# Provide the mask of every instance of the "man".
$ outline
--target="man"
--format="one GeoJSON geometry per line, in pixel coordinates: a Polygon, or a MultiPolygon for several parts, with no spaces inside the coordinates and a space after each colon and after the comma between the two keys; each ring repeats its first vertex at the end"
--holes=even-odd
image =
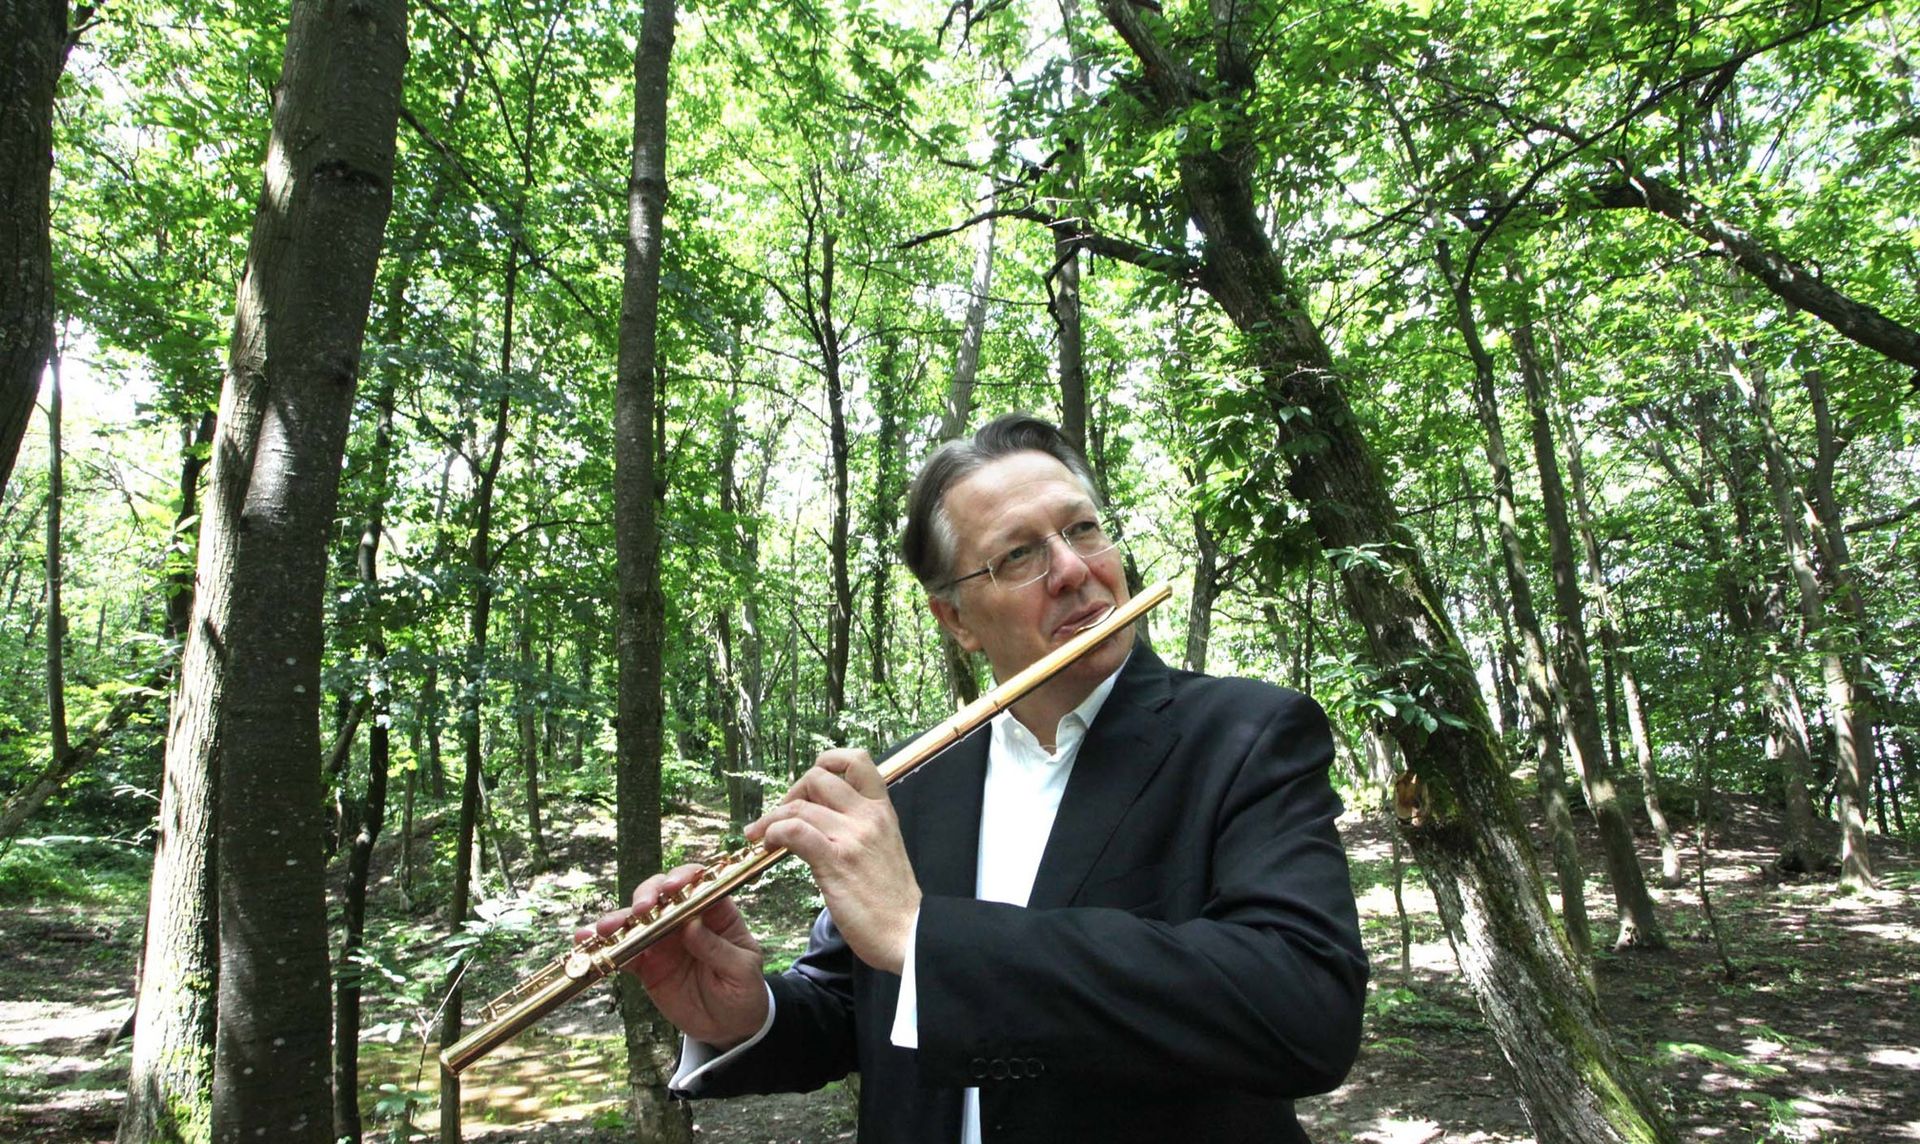
{"type": "MultiPolygon", "coordinates": [[[[1325,716],[1309,698],[1260,683],[1172,671],[1125,631],[890,790],[864,750],[828,750],[776,808],[746,830],[750,839],[791,849],[811,866],[826,901],[807,952],[788,972],[763,978],[761,952],[729,901],[629,963],[659,1007],[687,1036],[675,1091],[698,1097],[808,1090],[858,1070],[862,1142],[1304,1140],[1291,1099],[1336,1087],[1356,1055],[1366,969],[1327,770],[1333,750],[1325,716]]],[[[1087,463],[1053,425],[1015,413],[935,452],[913,484],[902,548],[940,624],[1005,680],[1128,598],[1121,560],[1102,523],[1087,463]]],[[[637,911],[687,884],[696,866],[647,880],[632,896],[637,911]]],[[[600,920],[602,933],[625,922],[625,910],[600,920]]]]}

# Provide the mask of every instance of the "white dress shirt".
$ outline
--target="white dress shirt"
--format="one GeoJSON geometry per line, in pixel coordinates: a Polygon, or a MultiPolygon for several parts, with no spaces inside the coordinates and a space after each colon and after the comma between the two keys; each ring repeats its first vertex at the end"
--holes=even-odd
{"type": "MultiPolygon", "coordinates": [[[[1082,741],[1113,688],[1120,672],[1116,669],[1080,705],[1059,720],[1051,751],[1007,710],[991,720],[987,770],[983,790],[975,895],[980,900],[1025,906],[1082,741]]],[[[773,1023],[773,998],[769,988],[769,1014],[759,1033],[736,1048],[716,1055],[715,1047],[684,1037],[680,1062],[669,1088],[680,1089],[709,1067],[717,1067],[762,1039],[773,1023]]],[[[890,1040],[900,1048],[917,1048],[917,987],[914,960],[918,915],[908,945],[890,1040]]],[[[961,1144],[981,1144],[978,1088],[964,1090],[961,1144]]]]}

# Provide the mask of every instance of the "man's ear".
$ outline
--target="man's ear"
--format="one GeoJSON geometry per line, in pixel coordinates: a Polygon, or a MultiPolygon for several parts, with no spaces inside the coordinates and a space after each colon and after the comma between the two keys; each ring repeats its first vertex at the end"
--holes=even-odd
{"type": "Polygon", "coordinates": [[[980,651],[981,644],[961,618],[955,604],[937,596],[928,596],[928,606],[940,624],[963,650],[970,652],[980,651]]]}

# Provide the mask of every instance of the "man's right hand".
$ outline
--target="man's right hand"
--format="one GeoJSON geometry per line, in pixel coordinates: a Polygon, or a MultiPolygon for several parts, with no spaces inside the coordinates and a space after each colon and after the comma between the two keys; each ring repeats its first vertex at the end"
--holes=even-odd
{"type": "MultiPolygon", "coordinates": [[[[757,1034],[766,1018],[769,1002],[763,978],[764,957],[730,896],[721,900],[625,964],[624,969],[638,978],[661,1013],[686,1035],[725,1051],[757,1034]]],[[[690,864],[647,879],[634,890],[630,909],[610,912],[591,925],[576,929],[575,941],[584,941],[591,935],[610,936],[622,929],[633,916],[652,909],[663,895],[683,890],[703,867],[690,864]]]]}

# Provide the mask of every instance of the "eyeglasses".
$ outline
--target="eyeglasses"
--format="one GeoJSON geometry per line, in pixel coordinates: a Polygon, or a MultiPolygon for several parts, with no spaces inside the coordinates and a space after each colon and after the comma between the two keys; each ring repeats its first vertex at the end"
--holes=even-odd
{"type": "Polygon", "coordinates": [[[1047,576],[1051,570],[1053,555],[1052,540],[1058,536],[1079,559],[1090,560],[1115,549],[1117,542],[1100,521],[1089,519],[1075,522],[1060,530],[1011,548],[976,571],[951,579],[945,587],[950,589],[985,575],[998,590],[1013,590],[1027,586],[1047,576]]]}

